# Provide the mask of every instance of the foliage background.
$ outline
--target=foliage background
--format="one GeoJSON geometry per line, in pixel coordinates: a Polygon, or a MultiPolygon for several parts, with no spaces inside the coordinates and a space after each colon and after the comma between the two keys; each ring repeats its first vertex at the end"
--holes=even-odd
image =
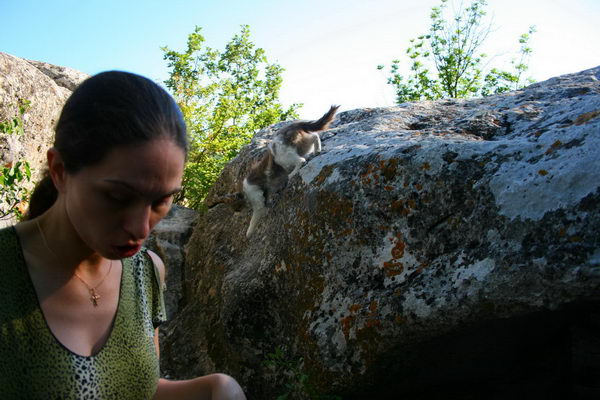
{"type": "MultiPolygon", "coordinates": [[[[483,0],[474,0],[469,3],[441,0],[440,5],[432,8],[430,16],[430,25],[429,32],[411,40],[406,52],[411,71],[407,73],[401,69],[402,62],[397,59],[392,61],[388,83],[394,87],[398,104],[408,101],[431,100],[446,98],[464,98],[490,95],[518,89],[534,81],[530,78],[526,78],[525,74],[529,68],[529,59],[532,52],[529,42],[535,30],[535,26],[530,26],[527,33],[521,34],[519,38],[520,49],[517,57],[510,60],[510,70],[505,70],[495,67],[491,68],[486,60],[488,56],[482,52],[483,46],[493,32],[493,23],[485,18],[487,2],[483,0]]],[[[378,65],[379,70],[385,69],[383,65],[378,65]]]]}

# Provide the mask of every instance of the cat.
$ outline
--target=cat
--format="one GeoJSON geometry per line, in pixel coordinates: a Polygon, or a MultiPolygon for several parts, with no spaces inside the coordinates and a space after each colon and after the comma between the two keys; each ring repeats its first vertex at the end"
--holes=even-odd
{"type": "Polygon", "coordinates": [[[306,162],[306,157],[312,153],[318,154],[323,150],[318,132],[327,129],[334,118],[339,106],[331,106],[330,110],[317,121],[299,121],[282,128],[275,133],[273,141],[268,145],[260,160],[252,166],[248,174],[243,181],[242,188],[245,198],[252,208],[252,216],[245,237],[250,237],[256,228],[258,222],[267,212],[266,204],[270,196],[286,186],[288,179],[292,178],[306,162]]]}
{"type": "Polygon", "coordinates": [[[322,148],[320,137],[317,132],[327,129],[329,125],[332,121],[339,107],[340,106],[331,106],[330,110],[318,120],[314,121],[301,121],[293,123],[281,129],[275,133],[271,148],[274,158],[275,163],[283,167],[288,173],[290,178],[297,174],[299,170],[306,162],[306,157],[312,153],[319,154],[322,148]]]}

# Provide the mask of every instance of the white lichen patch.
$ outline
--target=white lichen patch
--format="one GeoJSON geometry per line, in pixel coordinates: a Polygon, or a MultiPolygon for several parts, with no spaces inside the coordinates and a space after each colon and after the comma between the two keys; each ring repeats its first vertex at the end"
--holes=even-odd
{"type": "Polygon", "coordinates": [[[338,169],[334,169],[330,175],[328,177],[324,183],[327,185],[332,184],[341,180],[343,177],[340,173],[338,169]]]}
{"type": "Polygon", "coordinates": [[[496,264],[494,260],[490,258],[484,258],[486,259],[479,260],[471,264],[458,267],[451,275],[451,282],[455,288],[464,289],[468,291],[473,290],[473,286],[477,287],[481,285],[473,285],[477,283],[481,284],[484,282],[486,277],[492,272],[496,264]]]}
{"type": "Polygon", "coordinates": [[[433,308],[426,302],[425,298],[417,297],[416,293],[412,289],[405,294],[403,304],[404,311],[411,313],[415,315],[420,318],[427,318],[431,316],[433,312],[433,308]]]}
{"type": "Polygon", "coordinates": [[[332,345],[335,352],[343,352],[346,348],[346,337],[343,333],[342,328],[342,322],[343,318],[347,317],[353,302],[350,298],[335,290],[330,285],[323,291],[321,299],[314,305],[319,308],[315,311],[307,312],[303,317],[311,319],[310,326],[310,330],[312,334],[317,340],[321,348],[330,348],[332,345]]]}
{"type": "MultiPolygon", "coordinates": [[[[537,151],[543,156],[538,162],[532,162],[525,158],[509,160],[503,163],[489,182],[489,187],[494,195],[500,214],[513,219],[520,218],[524,220],[540,220],[547,212],[574,206],[583,198],[589,194],[595,192],[600,185],[597,172],[600,168],[600,135],[586,134],[582,133],[582,141],[581,145],[568,148],[559,147],[549,155],[544,155],[559,138],[558,135],[548,135],[548,141],[537,151]]],[[[586,128],[600,130],[600,123],[586,128]]],[[[504,150],[514,152],[517,143],[513,143],[510,150],[504,150]]]]}
{"type": "Polygon", "coordinates": [[[397,152],[401,149],[423,141],[423,139],[417,139],[407,132],[392,131],[378,132],[375,134],[368,132],[357,131],[350,134],[339,134],[323,143],[323,152],[307,162],[307,164],[300,169],[299,173],[304,183],[309,184],[318,176],[325,167],[332,165],[341,164],[346,161],[358,157],[378,154],[383,158],[397,152]]]}
{"type": "Polygon", "coordinates": [[[487,231],[486,236],[487,243],[490,243],[493,247],[498,248],[502,248],[513,251],[519,251],[522,247],[522,243],[517,240],[507,240],[503,239],[499,232],[495,229],[491,229],[487,231]]]}

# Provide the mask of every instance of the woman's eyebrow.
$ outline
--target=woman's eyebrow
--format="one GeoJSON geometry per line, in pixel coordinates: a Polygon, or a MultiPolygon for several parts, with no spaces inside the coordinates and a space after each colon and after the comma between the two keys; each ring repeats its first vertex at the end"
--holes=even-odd
{"type": "MultiPolygon", "coordinates": [[[[132,185],[124,181],[113,179],[105,179],[104,182],[107,182],[120,185],[138,194],[143,196],[145,193],[132,185]]],[[[157,197],[164,197],[173,195],[181,191],[182,187],[178,187],[173,190],[167,193],[165,193],[157,194],[157,197]]]]}

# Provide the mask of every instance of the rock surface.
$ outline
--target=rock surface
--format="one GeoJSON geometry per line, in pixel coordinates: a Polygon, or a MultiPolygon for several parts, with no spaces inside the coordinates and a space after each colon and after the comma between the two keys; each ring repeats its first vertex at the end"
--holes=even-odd
{"type": "Polygon", "coordinates": [[[67,89],[63,91],[66,95],[68,97],[73,90],[82,82],[89,77],[89,75],[74,69],[67,67],[55,65],[40,61],[30,60],[26,61],[47,76],[61,88],[67,89]]]}
{"type": "MultiPolygon", "coordinates": [[[[0,165],[5,165],[16,160],[27,160],[32,168],[33,178],[29,188],[33,187],[38,178],[46,159],[46,151],[52,144],[53,130],[65,101],[69,96],[74,87],[88,76],[69,68],[56,66],[42,62],[30,61],[0,52],[0,121],[8,120],[19,116],[18,106],[21,101],[27,101],[31,104],[23,116],[24,128],[25,135],[0,135],[0,165]]],[[[0,223],[9,225],[14,221],[0,221],[0,223]]]]}
{"type": "MultiPolygon", "coordinates": [[[[165,303],[168,321],[160,326],[159,332],[161,345],[161,350],[164,346],[165,339],[175,328],[175,316],[180,310],[180,305],[185,304],[187,299],[184,289],[185,276],[184,271],[185,255],[184,246],[190,236],[198,218],[198,212],[178,205],[173,205],[169,213],[153,230],[144,245],[159,255],[164,262],[166,274],[165,281],[165,303]]],[[[162,370],[168,370],[167,359],[161,357],[162,370]]],[[[163,373],[164,377],[169,377],[167,373],[163,373]]]]}
{"type": "MultiPolygon", "coordinates": [[[[301,357],[311,385],[321,393],[336,393],[348,398],[386,398],[455,395],[459,398],[504,398],[529,392],[530,398],[550,398],[575,391],[598,394],[600,375],[600,316],[597,311],[600,282],[600,67],[535,84],[522,90],[482,99],[408,103],[396,107],[354,110],[339,114],[331,129],[322,133],[324,152],[310,160],[273,201],[268,214],[250,239],[244,237],[251,211],[236,213],[221,203],[202,214],[188,244],[185,274],[188,303],[175,319],[161,354],[170,376],[187,377],[218,370],[233,374],[243,383],[251,398],[273,399],[272,373],[264,364],[268,353],[280,347],[291,361],[301,357]]],[[[237,182],[278,126],[262,131],[224,171],[208,199],[235,192],[237,182]]]]}
{"type": "Polygon", "coordinates": [[[167,316],[170,319],[178,312],[180,303],[184,301],[185,296],[183,291],[184,281],[183,271],[184,267],[185,255],[184,247],[192,233],[192,230],[195,225],[198,215],[196,211],[177,205],[173,205],[169,213],[153,230],[144,245],[159,255],[164,262],[166,267],[166,275],[165,282],[166,286],[165,301],[167,316]]]}

